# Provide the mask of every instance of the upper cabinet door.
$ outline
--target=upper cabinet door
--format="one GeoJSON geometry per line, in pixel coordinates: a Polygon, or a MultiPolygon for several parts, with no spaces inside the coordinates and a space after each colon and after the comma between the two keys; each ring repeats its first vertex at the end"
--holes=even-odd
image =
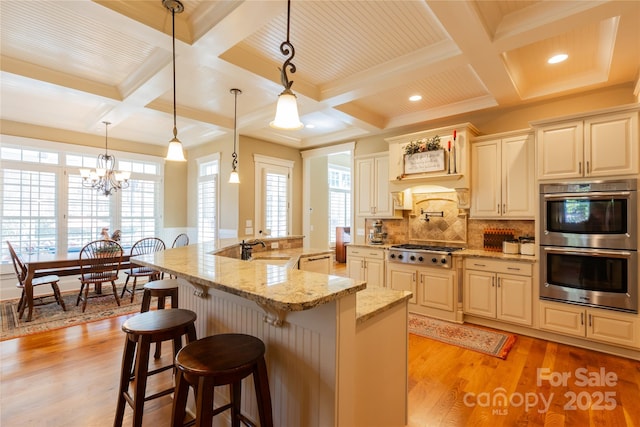
{"type": "Polygon", "coordinates": [[[375,195],[372,183],[374,178],[374,163],[373,158],[368,158],[364,159],[358,159],[355,164],[356,168],[355,193],[356,201],[356,216],[369,216],[374,213],[375,203],[375,195]]]}
{"type": "Polygon", "coordinates": [[[535,198],[534,146],[533,135],[529,134],[516,137],[503,139],[501,147],[502,159],[502,216],[510,218],[535,218],[534,202],[535,198]]]}
{"type": "Polygon", "coordinates": [[[589,119],[585,121],[585,145],[586,175],[591,176],[605,176],[631,174],[638,173],[638,114],[634,112],[589,119]]]}
{"type": "Polygon", "coordinates": [[[538,158],[538,177],[541,179],[556,179],[575,178],[583,176],[583,121],[575,121],[577,122],[565,123],[539,128],[537,132],[538,158]]]}
{"type": "Polygon", "coordinates": [[[389,157],[386,153],[368,157],[360,158],[356,159],[356,163],[355,197],[356,203],[355,210],[356,216],[365,217],[393,217],[394,211],[393,200],[389,188],[389,157]]]}
{"type": "Polygon", "coordinates": [[[374,158],[375,168],[375,173],[373,182],[376,204],[376,208],[375,212],[376,216],[393,216],[394,212],[393,201],[389,188],[389,156],[380,156],[374,158]]]}
{"type": "Polygon", "coordinates": [[[472,217],[496,217],[500,216],[501,202],[501,173],[500,169],[501,147],[500,140],[495,140],[485,142],[473,143],[472,148],[472,177],[471,181],[472,185],[470,213],[472,217]]]}
{"type": "Polygon", "coordinates": [[[531,219],[535,218],[534,202],[535,198],[534,145],[532,134],[528,133],[500,139],[476,141],[472,145],[472,171],[470,216],[474,218],[531,219]]]}
{"type": "Polygon", "coordinates": [[[611,177],[635,174],[639,172],[638,110],[595,115],[578,120],[540,126],[537,131],[538,178],[558,180],[569,178],[596,177],[611,177]]]}

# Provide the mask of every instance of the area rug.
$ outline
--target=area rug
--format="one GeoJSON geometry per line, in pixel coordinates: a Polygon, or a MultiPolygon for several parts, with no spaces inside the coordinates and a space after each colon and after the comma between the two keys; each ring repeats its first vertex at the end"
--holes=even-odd
{"type": "Polygon", "coordinates": [[[516,340],[515,335],[498,331],[484,329],[468,325],[452,323],[415,314],[410,313],[408,322],[409,332],[418,335],[445,343],[454,345],[471,350],[503,359],[506,359],[508,354],[516,340]]]}
{"type": "MultiPolygon", "coordinates": [[[[117,305],[110,286],[105,284],[103,288],[103,294],[98,296],[90,292],[86,310],[82,313],[82,302],[76,307],[77,291],[62,293],[66,308],[66,312],[62,310],[52,297],[48,297],[43,300],[44,305],[35,305],[31,322],[25,322],[28,312],[24,313],[22,320],[18,320],[18,315],[17,311],[18,299],[7,300],[0,302],[0,310],[1,324],[0,341],[6,340],[49,330],[57,329],[117,316],[139,312],[142,294],[137,293],[133,303],[130,302],[130,294],[126,294],[121,301],[121,306],[117,305]]],[[[122,284],[118,288],[118,295],[120,295],[122,284]]]]}

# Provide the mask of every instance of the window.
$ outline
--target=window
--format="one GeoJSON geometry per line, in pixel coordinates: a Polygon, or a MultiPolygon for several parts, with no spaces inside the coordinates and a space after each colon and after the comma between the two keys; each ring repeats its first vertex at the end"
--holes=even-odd
{"type": "Polygon", "coordinates": [[[351,210],[351,173],[349,168],[328,163],[329,191],[329,240],[330,244],[335,244],[336,240],[336,227],[343,227],[350,226],[351,210]]]}
{"type": "Polygon", "coordinates": [[[198,160],[198,204],[197,208],[198,216],[198,241],[203,242],[215,240],[218,235],[218,216],[217,212],[218,200],[219,160],[219,152],[213,156],[209,156],[198,160]]]}
{"type": "Polygon", "coordinates": [[[293,161],[273,158],[258,155],[254,155],[255,162],[256,190],[256,222],[257,232],[274,237],[283,237],[290,234],[291,220],[290,198],[291,194],[291,182],[290,178],[294,163],[293,161]]]}
{"type": "Polygon", "coordinates": [[[79,252],[86,243],[99,238],[102,228],[110,228],[110,219],[111,215],[110,206],[110,199],[99,194],[94,189],[83,186],[81,175],[69,173],[68,176],[67,229],[67,252],[79,252]]]}
{"type": "MultiPolygon", "coordinates": [[[[115,167],[131,171],[130,187],[106,198],[90,188],[84,186],[78,171],[78,167],[95,167],[98,150],[58,143],[3,135],[0,156],[3,166],[0,175],[0,208],[2,215],[0,226],[0,239],[11,241],[19,252],[33,251],[48,252],[76,252],[89,241],[99,238],[102,228],[109,228],[112,234],[117,228],[122,231],[122,244],[127,247],[140,238],[159,235],[161,220],[161,186],[162,162],[154,157],[120,152],[116,158],[125,158],[115,167]]],[[[11,262],[6,245],[2,245],[2,263],[11,262]]]]}
{"type": "MultiPolygon", "coordinates": [[[[2,215],[1,226],[2,242],[9,240],[17,251],[31,253],[43,251],[55,252],[57,244],[57,230],[56,197],[58,184],[56,173],[25,169],[16,169],[3,165],[1,177],[2,185],[2,215]]],[[[2,244],[2,262],[9,260],[7,248],[2,244]]]]}

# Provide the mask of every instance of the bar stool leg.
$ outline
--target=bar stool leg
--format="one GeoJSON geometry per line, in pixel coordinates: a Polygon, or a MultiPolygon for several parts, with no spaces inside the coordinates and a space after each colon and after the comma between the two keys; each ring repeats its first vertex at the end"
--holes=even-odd
{"type": "MultiPolygon", "coordinates": [[[[211,427],[213,424],[213,407],[212,403],[214,398],[214,389],[213,382],[209,378],[201,377],[198,380],[196,399],[196,427],[211,427]]],[[[232,426],[235,426],[232,419],[232,426]]]]}
{"type": "Polygon", "coordinates": [[[231,384],[230,385],[231,411],[232,427],[241,427],[240,421],[241,407],[241,394],[242,388],[241,381],[238,381],[231,384]]]}
{"type": "MultiPolygon", "coordinates": [[[[160,359],[161,357],[161,350],[162,342],[158,341],[155,345],[154,359],[160,359]]],[[[159,296],[158,298],[157,305],[158,303],[157,308],[160,309],[164,309],[165,307],[165,297],[163,296],[159,296]]]]}
{"type": "Polygon", "coordinates": [[[151,341],[150,336],[146,335],[139,335],[136,357],[136,363],[134,383],[134,392],[133,425],[134,427],[138,427],[142,426],[142,422],[143,416],[148,369],[149,357],[149,352],[151,341]]]}
{"type": "Polygon", "coordinates": [[[114,421],[114,427],[121,427],[123,420],[126,403],[124,393],[128,391],[131,376],[127,373],[131,373],[135,352],[136,342],[129,339],[128,334],[125,338],[125,349],[123,353],[121,375],[120,377],[119,392],[117,403],[116,413],[114,421]]]}
{"type": "Polygon", "coordinates": [[[259,416],[261,427],[273,427],[272,412],[272,405],[268,381],[268,376],[266,364],[264,357],[257,362],[257,367],[254,371],[253,376],[255,391],[257,397],[257,401],[259,416]]]}
{"type": "Polygon", "coordinates": [[[184,421],[186,414],[186,406],[189,389],[189,384],[185,378],[183,372],[179,369],[177,369],[176,378],[176,382],[174,394],[174,400],[172,408],[172,427],[181,427],[184,425],[184,421]]]}

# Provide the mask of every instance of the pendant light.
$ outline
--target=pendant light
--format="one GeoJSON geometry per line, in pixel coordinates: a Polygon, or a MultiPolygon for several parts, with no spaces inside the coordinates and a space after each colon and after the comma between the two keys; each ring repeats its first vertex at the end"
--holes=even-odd
{"type": "Polygon", "coordinates": [[[289,68],[292,74],[296,72],[296,66],[291,62],[295,54],[295,50],[289,39],[290,29],[290,0],[288,0],[287,9],[287,29],[286,40],[280,46],[281,53],[287,57],[281,69],[281,79],[284,89],[278,97],[275,119],[269,124],[273,128],[288,130],[294,130],[301,129],[304,125],[300,122],[297,105],[296,96],[291,89],[293,81],[289,81],[287,73],[287,68],[289,68]]]}
{"type": "Polygon", "coordinates": [[[178,0],[161,0],[164,7],[171,11],[172,15],[172,43],[173,56],[172,60],[173,64],[173,116],[174,122],[173,133],[173,137],[170,141],[167,153],[166,160],[175,161],[186,161],[184,155],[182,143],[180,141],[177,137],[176,114],[176,88],[175,43],[175,13],[179,13],[183,12],[184,8],[183,4],[178,0]]]}
{"type": "Polygon", "coordinates": [[[237,96],[242,93],[241,89],[234,88],[229,91],[233,93],[235,98],[234,103],[234,137],[233,144],[232,165],[232,171],[229,178],[229,183],[236,184],[240,183],[238,172],[237,172],[238,156],[236,152],[237,134],[237,96]]]}

